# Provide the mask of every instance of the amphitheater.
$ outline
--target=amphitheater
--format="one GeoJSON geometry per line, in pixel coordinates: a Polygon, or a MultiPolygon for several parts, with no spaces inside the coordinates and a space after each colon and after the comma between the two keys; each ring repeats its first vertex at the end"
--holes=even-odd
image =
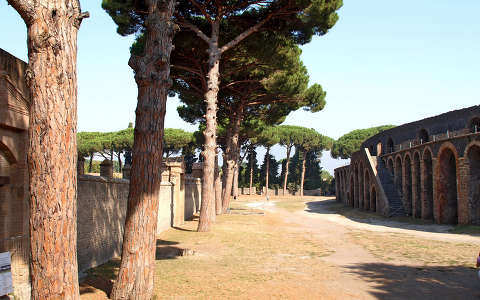
{"type": "Polygon", "coordinates": [[[452,224],[480,224],[480,105],[449,112],[433,117],[402,125],[380,133],[364,141],[360,149],[352,155],[350,165],[335,169],[335,176],[337,200],[348,206],[377,213],[387,217],[396,216],[410,216],[414,218],[429,219],[437,223],[452,224]]]}

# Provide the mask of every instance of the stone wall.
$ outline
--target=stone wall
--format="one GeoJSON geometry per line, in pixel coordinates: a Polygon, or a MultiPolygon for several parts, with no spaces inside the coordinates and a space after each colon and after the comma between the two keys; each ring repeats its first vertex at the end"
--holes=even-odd
{"type": "Polygon", "coordinates": [[[185,220],[191,220],[196,212],[200,211],[201,195],[201,179],[189,176],[185,176],[185,220]]]}
{"type": "Polygon", "coordinates": [[[12,261],[12,275],[15,294],[21,299],[30,299],[30,284],[29,261],[30,252],[29,245],[29,219],[28,180],[26,156],[28,119],[29,93],[23,75],[26,68],[26,64],[0,48],[0,252],[10,252],[12,261]]]}
{"type": "Polygon", "coordinates": [[[77,246],[79,271],[83,271],[92,267],[105,263],[113,257],[121,254],[121,247],[123,239],[124,225],[126,213],[129,184],[129,180],[119,179],[113,179],[97,176],[82,175],[78,177],[78,196],[77,201],[78,205],[77,222],[77,246]]]}

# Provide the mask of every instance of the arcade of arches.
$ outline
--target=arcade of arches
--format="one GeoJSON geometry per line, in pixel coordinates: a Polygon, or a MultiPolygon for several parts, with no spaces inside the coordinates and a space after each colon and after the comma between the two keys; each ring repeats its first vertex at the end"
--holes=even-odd
{"type": "Polygon", "coordinates": [[[378,213],[387,217],[398,215],[405,215],[415,218],[430,219],[437,223],[450,224],[480,224],[480,117],[475,117],[469,120],[465,120],[465,126],[463,130],[430,137],[425,129],[420,130],[416,134],[416,141],[422,142],[409,142],[410,146],[402,148],[393,143],[392,138],[385,138],[387,145],[375,147],[373,152],[370,144],[359,151],[354,153],[351,158],[351,165],[335,169],[337,200],[349,206],[378,213]],[[382,148],[387,149],[387,153],[381,153],[382,148]]]}

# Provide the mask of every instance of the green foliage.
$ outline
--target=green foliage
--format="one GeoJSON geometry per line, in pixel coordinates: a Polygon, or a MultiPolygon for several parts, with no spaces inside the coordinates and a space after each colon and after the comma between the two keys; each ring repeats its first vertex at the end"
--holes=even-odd
{"type": "Polygon", "coordinates": [[[280,184],[278,175],[279,163],[274,157],[275,156],[268,154],[270,155],[265,155],[263,163],[260,169],[260,186],[265,186],[266,182],[266,164],[268,158],[269,160],[269,188],[276,184],[280,184]]]}
{"type": "Polygon", "coordinates": [[[164,133],[164,141],[163,139],[164,147],[163,151],[166,157],[180,153],[183,149],[189,145],[194,142],[194,138],[193,133],[184,131],[185,130],[179,129],[165,128],[164,133]]]}
{"type": "Polygon", "coordinates": [[[362,143],[367,139],[381,132],[396,127],[393,125],[385,125],[383,126],[373,127],[371,128],[354,130],[344,135],[334,142],[331,152],[331,156],[334,158],[338,158],[347,159],[351,157],[352,153],[359,151],[362,143]]]}

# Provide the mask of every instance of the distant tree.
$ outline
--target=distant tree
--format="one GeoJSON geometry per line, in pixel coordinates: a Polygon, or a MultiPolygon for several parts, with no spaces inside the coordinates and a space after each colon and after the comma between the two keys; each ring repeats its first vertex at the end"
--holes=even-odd
{"type": "Polygon", "coordinates": [[[176,0],[140,0],[136,1],[114,0],[102,0],[102,6],[117,25],[117,32],[121,35],[137,34],[138,38],[131,48],[131,55],[128,64],[133,69],[138,90],[134,142],[132,150],[133,159],[130,177],[130,184],[123,244],[121,265],[111,295],[112,299],[151,299],[153,295],[155,266],[156,232],[161,175],[159,171],[161,167],[163,152],[163,130],[167,96],[171,85],[170,72],[170,56],[172,49],[172,41],[176,27],[172,17],[175,10],[176,0]]]}
{"type": "Polygon", "coordinates": [[[302,165],[302,170],[300,180],[300,196],[303,196],[304,184],[305,175],[306,171],[306,159],[310,152],[320,152],[326,149],[331,149],[334,140],[328,137],[322,135],[317,132],[313,129],[306,129],[301,132],[301,134],[297,135],[297,141],[295,146],[299,151],[301,155],[302,165]]]}
{"type": "Polygon", "coordinates": [[[290,158],[291,151],[297,141],[297,137],[305,128],[297,126],[286,125],[282,125],[278,127],[279,133],[279,144],[285,147],[287,151],[286,153],[285,166],[281,168],[286,173],[282,174],[283,182],[283,194],[286,194],[289,171],[288,173],[289,168],[290,158]]]}
{"type": "Polygon", "coordinates": [[[268,181],[268,186],[269,188],[273,186],[273,185],[277,185],[279,181],[278,175],[279,163],[275,158],[273,155],[269,154],[265,156],[263,162],[260,168],[260,186],[263,187],[263,186],[267,187],[267,179],[268,181]],[[268,175],[267,177],[267,173],[268,171],[268,175]]]}
{"type": "MultiPolygon", "coordinates": [[[[266,159],[270,157],[270,151],[271,147],[279,142],[279,136],[278,131],[276,127],[268,127],[262,131],[257,138],[257,144],[261,145],[267,149],[266,153],[266,157],[264,165],[265,172],[264,170],[266,193],[266,197],[268,197],[269,178],[270,172],[270,165],[271,159],[266,159]]],[[[278,164],[277,167],[278,169],[278,164]]]]}
{"type": "Polygon", "coordinates": [[[30,222],[30,253],[31,299],[79,299],[77,252],[77,226],[76,222],[77,208],[77,143],[76,139],[77,125],[77,35],[82,21],[89,13],[82,13],[79,0],[53,0],[49,1],[31,0],[6,0],[23,19],[27,28],[28,66],[25,77],[31,95],[28,134],[27,163],[29,192],[30,222]]]}
{"type": "Polygon", "coordinates": [[[98,132],[78,132],[77,135],[77,154],[79,160],[84,160],[88,155],[89,159],[89,165],[88,172],[91,173],[92,171],[92,166],[93,160],[95,153],[101,152],[103,150],[101,138],[102,133],[98,132]]]}
{"type": "Polygon", "coordinates": [[[352,153],[359,151],[362,143],[367,139],[381,132],[396,127],[393,125],[386,125],[382,126],[374,127],[366,129],[360,129],[352,131],[344,135],[334,142],[331,152],[331,156],[334,158],[338,158],[347,159],[351,157],[352,153]]]}
{"type": "Polygon", "coordinates": [[[193,133],[185,131],[181,129],[166,128],[164,131],[164,136],[163,143],[164,141],[163,152],[167,158],[172,155],[180,153],[183,149],[191,144],[194,140],[193,133]]]}

